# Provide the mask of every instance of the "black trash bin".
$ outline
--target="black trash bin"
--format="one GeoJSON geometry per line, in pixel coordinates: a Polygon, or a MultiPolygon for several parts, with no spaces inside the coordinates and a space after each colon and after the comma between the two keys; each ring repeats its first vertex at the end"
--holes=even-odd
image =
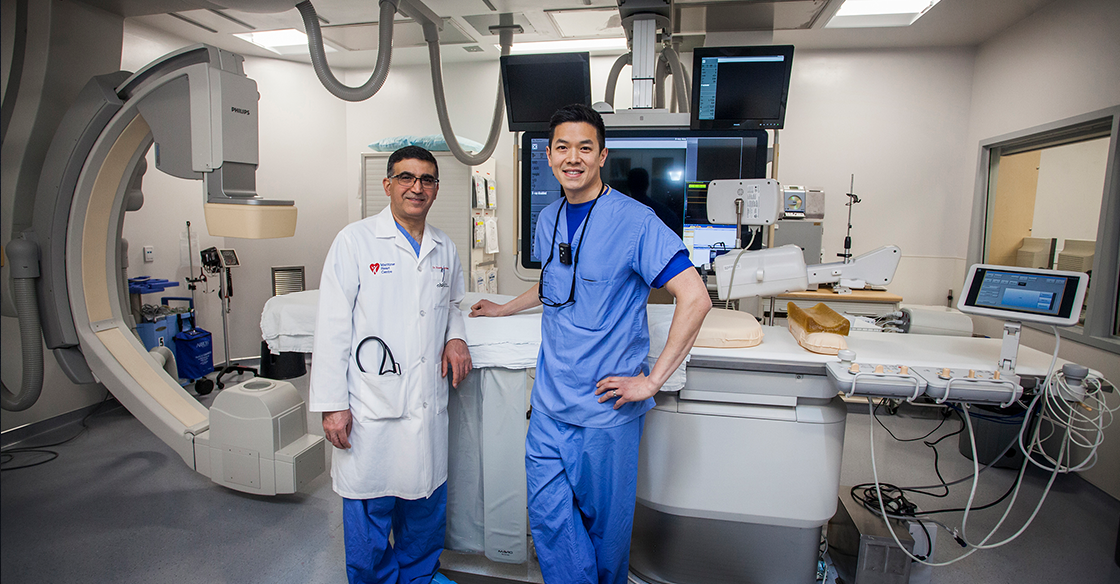
{"type": "Polygon", "coordinates": [[[293,352],[282,352],[278,354],[272,354],[265,341],[261,341],[261,348],[260,371],[259,376],[276,380],[285,380],[299,377],[306,374],[306,365],[303,353],[293,352]]]}

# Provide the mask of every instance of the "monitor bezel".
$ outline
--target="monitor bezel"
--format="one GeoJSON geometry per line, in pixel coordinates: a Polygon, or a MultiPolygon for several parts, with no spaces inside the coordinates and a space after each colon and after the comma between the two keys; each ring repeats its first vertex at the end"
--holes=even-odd
{"type": "Polygon", "coordinates": [[[590,67],[590,52],[578,52],[574,53],[560,53],[509,55],[500,56],[500,73],[502,77],[503,97],[505,101],[506,117],[508,130],[512,132],[547,131],[550,120],[524,121],[514,121],[514,110],[511,106],[510,84],[506,83],[507,75],[507,68],[511,62],[519,64],[554,65],[558,63],[571,63],[579,60],[583,65],[583,79],[585,83],[585,95],[583,105],[591,106],[592,102],[590,67]]]}
{"type": "MultiPolygon", "coordinates": [[[[754,172],[757,176],[742,178],[765,178],[768,154],[768,135],[764,130],[736,128],[709,130],[693,130],[681,127],[675,128],[616,128],[606,127],[606,139],[642,137],[656,138],[695,137],[728,137],[755,138],[757,142],[755,156],[754,172]]],[[[519,139],[520,173],[518,200],[518,227],[519,243],[517,251],[518,262],[523,269],[532,270],[540,270],[541,262],[532,260],[530,255],[532,232],[530,221],[531,217],[531,207],[523,198],[530,188],[532,158],[526,150],[533,139],[548,138],[549,131],[522,132],[519,139]]]]}
{"type": "Polygon", "coordinates": [[[794,45],[763,45],[757,46],[710,47],[698,47],[693,50],[692,80],[690,111],[690,128],[696,130],[719,129],[783,129],[791,80],[794,49],[794,45]],[[700,80],[702,58],[724,56],[732,57],[748,56],[784,56],[785,75],[778,118],[734,120],[701,120],[699,106],[701,85],[700,80]]]}
{"type": "Polygon", "coordinates": [[[1088,284],[1089,277],[1086,273],[1068,271],[1035,269],[987,264],[976,264],[970,267],[957,307],[962,313],[994,317],[1005,321],[1026,322],[1059,326],[1073,326],[1078,324],[1088,284]],[[1008,308],[994,308],[976,304],[976,299],[983,281],[983,275],[991,271],[1066,278],[1066,288],[1058,315],[1053,316],[1008,308]]]}

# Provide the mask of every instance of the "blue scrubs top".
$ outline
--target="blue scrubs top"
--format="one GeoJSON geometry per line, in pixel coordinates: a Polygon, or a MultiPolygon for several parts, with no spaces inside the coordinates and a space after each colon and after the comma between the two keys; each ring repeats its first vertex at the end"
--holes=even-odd
{"type": "Polygon", "coordinates": [[[591,222],[577,231],[571,241],[565,239],[569,232],[566,213],[559,213],[562,198],[540,212],[536,229],[537,249],[542,250],[542,260],[547,260],[551,249],[553,257],[541,275],[541,290],[550,302],[566,301],[575,277],[575,304],[559,307],[545,306],[542,321],[542,340],[532,398],[533,410],[562,422],[583,427],[606,428],[626,424],[654,407],[654,399],[628,403],[614,411],[614,398],[599,404],[595,384],[604,377],[648,374],[649,339],[646,306],[651,285],[685,246],[679,237],[660,220],[649,207],[609,188],[584,220],[591,222]],[[558,244],[568,241],[574,257],[579,256],[573,267],[559,262],[558,244]],[[551,241],[556,226],[556,241],[551,241]]]}

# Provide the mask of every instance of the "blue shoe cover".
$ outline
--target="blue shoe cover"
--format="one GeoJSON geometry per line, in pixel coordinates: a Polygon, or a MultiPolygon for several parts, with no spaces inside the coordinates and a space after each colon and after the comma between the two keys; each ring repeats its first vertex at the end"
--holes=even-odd
{"type": "Polygon", "coordinates": [[[438,571],[433,578],[432,584],[457,584],[439,572],[438,571]]]}

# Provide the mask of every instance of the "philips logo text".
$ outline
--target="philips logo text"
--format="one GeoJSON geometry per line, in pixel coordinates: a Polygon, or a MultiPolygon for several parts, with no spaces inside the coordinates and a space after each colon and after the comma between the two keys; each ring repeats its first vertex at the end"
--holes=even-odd
{"type": "Polygon", "coordinates": [[[236,113],[246,115],[250,115],[250,111],[247,109],[240,108],[236,107],[231,107],[230,110],[234,113],[236,113]]]}

